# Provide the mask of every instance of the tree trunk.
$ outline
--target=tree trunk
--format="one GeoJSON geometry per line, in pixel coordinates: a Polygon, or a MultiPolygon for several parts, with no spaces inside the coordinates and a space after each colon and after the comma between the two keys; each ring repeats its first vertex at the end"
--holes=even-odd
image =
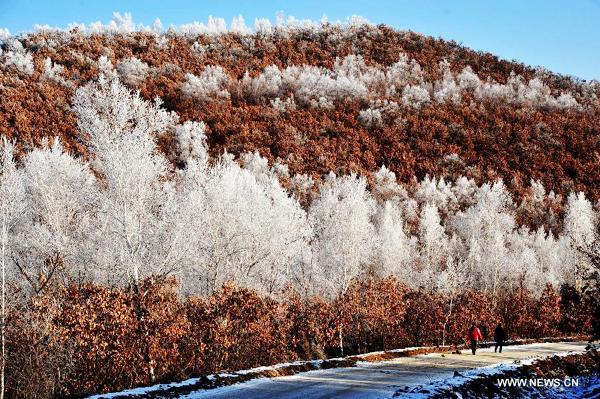
{"type": "Polygon", "coordinates": [[[451,297],[449,306],[449,310],[447,314],[446,315],[445,320],[443,325],[442,336],[442,346],[445,346],[446,330],[447,324],[452,313],[453,301],[453,297],[451,297]]]}
{"type": "Polygon", "coordinates": [[[5,329],[6,315],[6,285],[5,262],[5,253],[7,237],[6,215],[3,215],[2,227],[1,262],[2,273],[1,304],[1,361],[0,384],[0,399],[4,399],[5,387],[5,373],[6,361],[5,338],[6,333],[5,329]]]}
{"type": "Polygon", "coordinates": [[[341,352],[341,356],[344,356],[343,341],[342,326],[341,322],[338,326],[338,327],[339,347],[341,352]]]}

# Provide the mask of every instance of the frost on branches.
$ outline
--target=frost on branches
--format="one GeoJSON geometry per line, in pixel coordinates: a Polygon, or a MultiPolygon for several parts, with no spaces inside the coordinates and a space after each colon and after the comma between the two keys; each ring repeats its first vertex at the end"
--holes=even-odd
{"type": "Polygon", "coordinates": [[[239,15],[228,28],[221,18],[164,29],[159,20],[151,26],[135,25],[130,15],[116,15],[110,24],[72,25],[67,31],[44,26],[15,37],[0,29],[0,92],[2,96],[0,159],[0,249],[3,283],[2,325],[8,344],[8,393],[25,398],[56,386],[55,396],[113,389],[278,362],[415,345],[458,344],[464,339],[464,327],[476,317],[489,324],[503,318],[517,336],[538,337],[585,331],[591,324],[590,310],[597,293],[599,224],[595,167],[594,127],[598,121],[600,85],[497,59],[448,42],[370,24],[358,17],[343,22],[297,20],[279,15],[276,21],[256,20],[250,29],[239,15]]]}
{"type": "Polygon", "coordinates": [[[332,298],[345,292],[353,279],[394,276],[409,286],[436,289],[447,286],[449,277],[459,289],[478,289],[493,298],[521,286],[539,293],[546,284],[576,283],[580,271],[588,261],[577,253],[577,247],[592,245],[599,224],[595,209],[582,193],[570,195],[562,227],[552,208],[560,201],[553,193],[547,194],[540,184],[532,181],[532,192],[517,206],[501,180],[479,186],[464,177],[453,182],[431,178],[404,186],[397,183],[395,175],[384,167],[371,176],[326,176],[314,196],[315,181],[304,175],[290,176],[285,166],[278,163],[271,165],[257,153],[244,154],[239,160],[226,153],[212,160],[207,154],[203,124],[192,122],[179,123],[179,117],[162,109],[160,99],[150,103],[132,92],[112,76],[80,88],[75,96],[73,108],[91,154],[90,163],[67,153],[57,138],[29,152],[18,169],[10,163],[12,147],[5,143],[5,169],[1,186],[4,210],[5,258],[11,280],[36,292],[44,280],[69,278],[137,289],[142,279],[153,276],[180,275],[186,293],[213,294],[229,279],[264,293],[273,293],[290,284],[299,291],[332,298]],[[168,135],[175,144],[173,153],[163,153],[156,144],[160,135],[168,135]],[[516,222],[525,215],[535,215],[539,229],[532,231],[516,222]]]}

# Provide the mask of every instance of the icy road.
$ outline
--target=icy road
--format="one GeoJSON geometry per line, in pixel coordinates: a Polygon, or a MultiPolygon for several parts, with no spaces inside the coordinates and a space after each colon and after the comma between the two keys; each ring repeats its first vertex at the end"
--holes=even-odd
{"type": "Polygon", "coordinates": [[[475,357],[467,349],[460,354],[431,354],[374,363],[359,362],[356,367],[311,371],[285,377],[258,379],[230,386],[187,394],[186,398],[239,398],[243,399],[266,398],[390,398],[398,387],[423,385],[453,376],[454,371],[460,371],[512,362],[518,359],[525,359],[531,357],[543,357],[570,351],[583,351],[586,343],[547,343],[505,347],[502,353],[494,353],[493,348],[479,349],[475,357]]]}

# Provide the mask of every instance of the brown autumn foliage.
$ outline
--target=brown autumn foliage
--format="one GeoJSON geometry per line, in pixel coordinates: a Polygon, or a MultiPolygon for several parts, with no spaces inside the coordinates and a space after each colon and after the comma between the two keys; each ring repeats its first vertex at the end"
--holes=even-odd
{"type": "Polygon", "coordinates": [[[594,321],[594,317],[599,317],[594,314],[594,303],[588,303],[576,289],[570,285],[563,285],[560,290],[560,306],[562,317],[559,324],[559,330],[569,333],[580,330],[584,326],[591,325],[594,321]]]}
{"type": "Polygon", "coordinates": [[[199,346],[205,349],[199,355],[203,363],[193,371],[202,375],[219,370],[245,369],[260,364],[272,364],[296,358],[295,354],[287,348],[290,341],[290,319],[287,315],[287,306],[270,298],[261,296],[253,290],[245,288],[239,290],[233,283],[226,283],[220,292],[213,295],[208,299],[200,298],[190,298],[186,306],[194,337],[199,346]]]}
{"type": "Polygon", "coordinates": [[[480,292],[468,290],[459,294],[453,301],[453,308],[450,310],[448,297],[441,300],[445,302],[445,314],[448,319],[445,333],[446,335],[446,342],[454,343],[461,342],[466,342],[466,337],[464,333],[465,326],[467,326],[474,322],[479,324],[485,339],[492,339],[492,333],[500,318],[493,308],[488,298],[480,292]]]}
{"type": "MultiPolygon", "coordinates": [[[[153,71],[138,87],[145,98],[162,97],[166,108],[177,112],[183,120],[204,121],[208,128],[208,143],[214,156],[226,150],[237,155],[255,150],[272,161],[280,157],[294,173],[310,173],[316,178],[329,171],[370,173],[384,164],[404,183],[428,175],[452,177],[463,174],[480,182],[502,177],[518,198],[530,197],[529,178],[541,180],[546,188],[566,196],[571,190],[582,190],[593,200],[600,200],[600,109],[556,111],[465,99],[458,105],[432,103],[420,109],[401,109],[377,127],[365,128],[358,120],[358,113],[367,105],[359,101],[339,104],[332,109],[297,109],[280,112],[233,89],[229,100],[206,102],[184,98],[180,89],[187,73],[200,74],[206,65],[220,65],[230,75],[240,80],[247,70],[254,77],[267,66],[313,65],[331,68],[338,57],[359,53],[369,65],[388,66],[396,62],[401,51],[418,62],[427,76],[440,79],[438,63],[446,58],[455,73],[469,65],[480,78],[505,82],[512,71],[530,80],[535,70],[518,63],[501,60],[491,54],[476,52],[451,42],[381,26],[334,37],[336,30],[316,34],[299,32],[284,37],[256,38],[251,52],[242,36],[230,34],[188,40],[182,36],[169,36],[165,47],[158,48],[154,36],[140,33],[124,36],[75,36],[65,41],[48,32],[23,37],[23,44],[33,56],[37,72],[29,76],[11,67],[0,67],[0,135],[16,139],[22,154],[46,137],[59,136],[72,153],[88,155],[74,116],[69,108],[76,88],[99,76],[95,60],[106,54],[113,64],[131,56],[149,64],[153,71]],[[44,79],[41,73],[46,56],[65,68],[66,86],[44,79]],[[190,49],[194,40],[207,50],[201,58],[190,49]],[[458,162],[445,158],[453,152],[459,156],[458,162]],[[38,44],[55,39],[55,47],[38,44]]],[[[411,290],[391,279],[358,281],[332,303],[288,291],[273,299],[229,283],[209,298],[182,298],[174,280],[145,283],[139,292],[93,285],[50,287],[32,299],[21,300],[8,319],[8,397],[54,397],[111,391],[194,376],[300,359],[311,359],[412,346],[463,343],[471,321],[487,327],[488,337],[497,322],[503,321],[509,338],[540,337],[589,331],[592,319],[590,305],[571,287],[563,286],[558,294],[548,286],[539,299],[525,290],[507,294],[494,306],[481,292],[467,291],[453,298],[441,293],[411,290]]],[[[578,92],[579,88],[570,78],[549,74],[543,80],[551,89],[578,92]]],[[[553,222],[539,218],[528,207],[518,214],[519,221],[535,229],[553,222]]],[[[562,211],[560,202],[545,204],[558,217],[562,211]]],[[[170,137],[164,137],[160,144],[168,151],[170,137]]]]}
{"type": "MultiPolygon", "coordinates": [[[[426,77],[441,79],[438,63],[446,58],[455,73],[469,65],[483,82],[489,77],[504,84],[512,71],[529,80],[534,77],[534,70],[520,63],[502,60],[488,53],[476,52],[452,42],[380,26],[342,34],[334,28],[317,33],[298,31],[288,35],[249,38],[232,33],[188,39],[182,35],[167,35],[167,44],[159,47],[151,34],[71,36],[67,41],[50,32],[26,35],[21,39],[25,47],[33,56],[37,71],[31,75],[20,73],[13,67],[0,68],[0,135],[16,138],[23,150],[40,143],[41,137],[60,136],[68,149],[83,155],[86,150],[69,106],[76,88],[99,75],[95,60],[105,54],[113,64],[133,56],[152,67],[148,76],[138,87],[145,98],[161,97],[167,109],[176,111],[183,120],[204,121],[208,128],[208,143],[214,156],[226,150],[236,155],[255,150],[272,161],[279,158],[288,164],[292,173],[309,173],[316,177],[329,172],[344,173],[349,171],[370,172],[385,164],[404,183],[414,177],[467,175],[481,182],[503,177],[517,197],[524,195],[530,178],[541,180],[547,189],[565,195],[574,190],[583,191],[594,201],[600,198],[600,114],[597,104],[582,110],[546,110],[515,105],[473,101],[468,95],[458,105],[432,103],[420,109],[400,109],[388,121],[375,128],[366,128],[358,122],[358,112],[366,106],[359,101],[337,104],[332,110],[299,108],[280,113],[232,89],[230,100],[203,102],[184,98],[180,89],[187,73],[200,74],[206,65],[220,65],[232,78],[241,79],[246,71],[254,77],[267,66],[313,65],[331,68],[337,58],[359,53],[369,65],[391,66],[402,52],[419,63],[426,77]],[[43,61],[47,56],[65,68],[62,76],[70,83],[60,84],[42,78],[43,61]],[[453,152],[460,156],[460,162],[448,162],[446,156],[453,152]],[[205,52],[200,56],[191,49],[196,41],[205,52]]],[[[547,72],[542,78],[554,93],[565,90],[581,95],[581,88],[574,79],[547,72]]],[[[168,139],[161,144],[168,146],[168,139]]]]}
{"type": "MultiPolygon", "coordinates": [[[[408,318],[407,296],[408,290],[397,282],[393,277],[380,280],[357,281],[339,298],[334,305],[338,313],[337,322],[343,326],[342,331],[347,352],[354,353],[360,353],[378,350],[385,350],[405,346],[409,338],[405,336],[406,330],[402,325],[402,321],[408,318]]],[[[428,304],[424,312],[435,307],[428,304]]]]}
{"type": "Polygon", "coordinates": [[[288,344],[293,352],[301,359],[320,359],[326,357],[326,353],[336,346],[336,318],[331,304],[318,297],[303,298],[294,291],[287,291],[284,298],[288,311],[288,317],[290,321],[290,336],[291,340],[288,344]]]}
{"type": "MultiPolygon", "coordinates": [[[[236,287],[233,283],[226,283],[221,290],[208,298],[181,298],[175,279],[144,282],[139,292],[87,284],[83,286],[52,287],[12,311],[8,323],[8,339],[7,392],[9,397],[55,397],[105,392],[225,371],[230,371],[302,359],[314,359],[340,355],[339,334],[341,330],[345,355],[420,345],[440,346],[449,297],[443,294],[409,289],[392,278],[380,280],[355,281],[348,290],[335,301],[325,302],[318,298],[304,298],[288,290],[276,297],[266,297],[250,289],[236,287]]],[[[574,304],[571,291],[565,288],[558,295],[549,286],[538,300],[525,291],[510,295],[494,309],[487,298],[479,292],[467,291],[456,298],[446,326],[446,345],[464,344],[471,321],[491,330],[499,320],[503,320],[509,338],[586,333],[590,330],[590,314],[560,311],[567,304],[574,304]]]]}
{"type": "Polygon", "coordinates": [[[20,306],[8,313],[6,332],[6,342],[7,360],[5,373],[6,385],[5,397],[24,398],[38,398],[59,397],[64,391],[66,386],[71,383],[71,374],[74,364],[73,358],[74,352],[72,346],[62,338],[62,328],[55,322],[60,313],[60,305],[61,299],[48,295],[40,295],[28,301],[21,300],[20,306]]]}
{"type": "Polygon", "coordinates": [[[172,379],[180,376],[181,353],[178,348],[179,344],[189,331],[189,324],[182,310],[179,297],[174,289],[177,283],[172,279],[158,284],[148,281],[141,288],[142,294],[88,284],[82,287],[70,287],[63,293],[59,293],[59,297],[63,298],[62,311],[55,321],[61,332],[62,338],[72,349],[75,354],[68,392],[91,392],[108,389],[121,389],[131,386],[148,384],[158,380],[172,379]]]}

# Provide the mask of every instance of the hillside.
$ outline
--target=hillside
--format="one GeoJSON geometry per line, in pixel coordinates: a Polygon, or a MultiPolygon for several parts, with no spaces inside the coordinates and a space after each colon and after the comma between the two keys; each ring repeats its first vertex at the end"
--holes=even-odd
{"type": "MultiPolygon", "coordinates": [[[[181,119],[205,122],[209,147],[214,155],[226,150],[236,155],[256,150],[272,162],[277,158],[289,166],[291,173],[311,173],[315,179],[326,173],[372,172],[385,164],[403,183],[429,176],[457,178],[460,174],[474,179],[479,183],[502,177],[518,198],[532,179],[540,180],[547,189],[566,196],[572,191],[583,191],[594,201],[600,198],[600,87],[597,81],[587,82],[499,59],[491,54],[475,52],[458,44],[384,26],[365,25],[360,21],[344,24],[288,24],[272,27],[264,21],[257,23],[258,33],[251,33],[242,25],[234,25],[229,33],[214,19],[207,27],[199,23],[159,32],[148,28],[136,32],[130,19],[118,18],[110,25],[60,31],[47,28],[3,40],[3,66],[0,70],[0,134],[16,138],[24,148],[40,144],[42,137],[60,136],[70,150],[85,153],[70,106],[76,89],[114,66],[121,79],[148,99],[160,96],[166,109],[176,111],[181,119]]],[[[162,145],[169,146],[168,136],[162,145]]]]}
{"type": "Polygon", "coordinates": [[[358,16],[345,23],[257,20],[252,31],[237,17],[228,32],[222,19],[170,28],[135,26],[129,16],[116,15],[109,25],[74,26],[65,31],[46,27],[14,37],[0,30],[0,256],[2,276],[3,320],[0,384],[9,398],[82,396],[272,364],[402,348],[463,344],[468,326],[476,322],[485,334],[502,322],[510,338],[541,338],[600,333],[600,238],[599,86],[468,50],[457,44],[367,23],[358,16]]]}

